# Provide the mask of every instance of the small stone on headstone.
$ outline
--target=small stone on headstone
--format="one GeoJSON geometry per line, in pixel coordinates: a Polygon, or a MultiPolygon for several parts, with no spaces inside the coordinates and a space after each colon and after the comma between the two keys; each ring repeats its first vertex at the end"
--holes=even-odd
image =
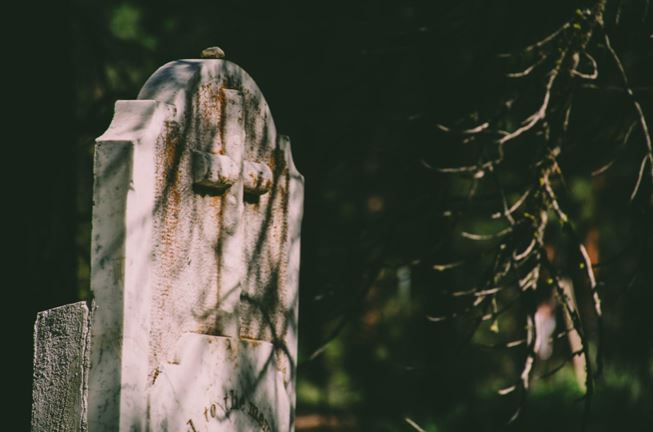
{"type": "Polygon", "coordinates": [[[219,47],[215,46],[213,47],[209,47],[203,50],[201,54],[201,58],[204,59],[221,59],[225,58],[225,54],[224,51],[219,47]]]}

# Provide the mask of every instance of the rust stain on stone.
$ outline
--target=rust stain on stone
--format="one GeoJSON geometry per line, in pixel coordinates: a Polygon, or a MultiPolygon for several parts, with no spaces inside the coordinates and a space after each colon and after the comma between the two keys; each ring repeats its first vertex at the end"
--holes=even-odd
{"type": "Polygon", "coordinates": [[[161,371],[160,371],[159,367],[156,367],[152,375],[152,382],[151,380],[152,385],[154,385],[157,379],[160,374],[161,371]]]}
{"type": "Polygon", "coordinates": [[[193,109],[196,114],[194,117],[195,123],[192,127],[197,141],[198,149],[214,154],[218,154],[223,147],[223,141],[218,129],[222,129],[223,117],[224,96],[220,86],[215,82],[210,82],[200,86],[194,98],[193,109]]]}
{"type": "Polygon", "coordinates": [[[180,203],[181,197],[181,193],[177,185],[179,164],[181,160],[181,153],[182,149],[180,143],[179,124],[173,121],[167,121],[163,145],[164,156],[163,167],[164,175],[159,177],[164,179],[163,187],[159,190],[166,195],[164,198],[169,207],[177,207],[180,203]]]}
{"type": "MultiPolygon", "coordinates": [[[[184,156],[179,124],[173,121],[168,121],[162,134],[157,143],[156,160],[155,211],[156,216],[154,229],[158,244],[154,252],[156,256],[157,263],[161,268],[174,269],[178,262],[175,252],[175,235],[179,228],[183,185],[181,183],[180,167],[184,156]]],[[[166,286],[161,286],[153,306],[157,310],[165,314],[166,299],[173,287],[166,284],[166,286]]],[[[152,368],[160,363],[157,357],[157,348],[161,340],[161,335],[158,331],[152,334],[152,341],[149,361],[152,368]]],[[[158,369],[152,369],[150,376],[153,383],[159,373],[158,369]]],[[[161,277],[162,281],[167,279],[161,277]]]]}
{"type": "Polygon", "coordinates": [[[241,340],[246,342],[253,347],[258,347],[264,341],[245,336],[241,336],[240,338],[241,340]]]}

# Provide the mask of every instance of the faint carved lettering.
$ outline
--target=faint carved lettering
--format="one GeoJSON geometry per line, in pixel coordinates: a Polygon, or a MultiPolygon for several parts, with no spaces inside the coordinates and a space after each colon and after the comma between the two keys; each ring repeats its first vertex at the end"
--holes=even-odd
{"type": "MultiPolygon", "coordinates": [[[[211,403],[204,407],[202,412],[206,426],[215,421],[220,422],[230,418],[231,414],[236,412],[240,412],[246,415],[264,432],[271,432],[274,430],[270,422],[265,416],[262,410],[252,401],[238,394],[235,390],[231,389],[225,394],[221,400],[222,403],[216,401],[211,403]]],[[[188,427],[187,432],[199,432],[192,419],[188,419],[186,423],[188,427]]]]}

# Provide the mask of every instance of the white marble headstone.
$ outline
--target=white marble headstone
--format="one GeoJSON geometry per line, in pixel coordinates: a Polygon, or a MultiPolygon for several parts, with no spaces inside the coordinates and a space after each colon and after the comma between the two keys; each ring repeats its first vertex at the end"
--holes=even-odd
{"type": "Polygon", "coordinates": [[[303,204],[303,179],[294,166],[287,137],[278,135],[267,102],[251,77],[238,66],[223,59],[179,60],[164,65],[148,79],[136,100],[118,101],[110,128],[96,140],[92,249],[91,286],[96,307],[92,315],[88,388],[88,426],[90,431],[286,431],[294,429],[294,420],[300,224],[303,204]]]}

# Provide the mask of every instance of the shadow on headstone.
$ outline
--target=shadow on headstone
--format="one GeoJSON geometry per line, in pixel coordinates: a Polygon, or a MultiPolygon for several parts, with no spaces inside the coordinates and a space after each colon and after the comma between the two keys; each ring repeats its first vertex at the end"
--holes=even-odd
{"type": "MultiPolygon", "coordinates": [[[[71,343],[69,350],[87,352],[86,341],[80,349],[78,333],[71,332],[66,341],[51,342],[42,335],[67,330],[66,322],[44,319],[59,308],[41,313],[37,321],[34,400],[32,430],[79,430],[87,422],[91,431],[288,431],[294,429],[295,386],[300,228],[303,204],[303,178],[293,164],[288,138],[278,135],[268,105],[253,79],[238,66],[221,58],[174,61],[163,66],[148,79],[136,100],[117,102],[114,118],[108,130],[96,140],[91,283],[95,306],[90,323],[90,370],[83,358],[48,367],[41,359],[71,343]],[[44,375],[59,377],[77,370],[88,379],[88,392],[83,385],[75,414],[50,408],[43,400],[47,385],[60,386],[54,391],[78,393],[76,381],[43,381],[44,375]],[[66,416],[65,421],[54,422],[59,413],[66,416]]],[[[84,305],[64,306],[79,315],[84,305]]]]}

